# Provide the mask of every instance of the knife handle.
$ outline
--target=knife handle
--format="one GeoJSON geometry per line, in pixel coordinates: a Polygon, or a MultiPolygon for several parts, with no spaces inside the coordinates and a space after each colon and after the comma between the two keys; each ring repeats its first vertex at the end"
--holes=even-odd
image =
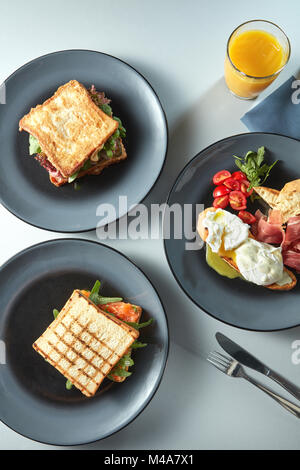
{"type": "Polygon", "coordinates": [[[283,377],[279,374],[271,370],[270,369],[268,374],[266,374],[266,375],[273,380],[300,401],[300,388],[295,385],[283,377]]]}
{"type": "Polygon", "coordinates": [[[280,396],[276,394],[276,393],[265,387],[261,384],[249,376],[245,374],[244,373],[243,378],[244,378],[258,388],[263,391],[273,399],[284,408],[298,418],[300,418],[300,407],[280,396]]]}

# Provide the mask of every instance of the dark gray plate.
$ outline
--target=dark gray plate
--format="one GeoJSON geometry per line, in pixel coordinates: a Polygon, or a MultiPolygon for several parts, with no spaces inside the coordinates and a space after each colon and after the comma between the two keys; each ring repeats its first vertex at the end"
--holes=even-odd
{"type": "MultiPolygon", "coordinates": [[[[189,251],[185,250],[186,239],[174,239],[172,235],[170,240],[165,240],[165,250],[168,261],[175,278],[188,296],[200,307],[209,314],[222,321],[234,326],[250,330],[262,331],[279,330],[296,326],[300,324],[299,306],[300,302],[300,287],[299,283],[293,290],[286,292],[275,292],[238,279],[231,280],[219,275],[207,265],[205,258],[205,248],[198,251],[189,251]]],[[[170,205],[175,203],[184,204],[202,204],[206,207],[211,206],[213,201],[212,194],[213,189],[212,178],[217,171],[224,169],[235,171],[233,155],[243,156],[248,150],[254,150],[263,145],[267,148],[266,157],[269,161],[280,160],[272,170],[266,184],[270,187],[281,189],[284,184],[290,180],[300,178],[299,162],[300,148],[300,142],[290,138],[274,134],[256,133],[248,133],[230,137],[220,141],[203,150],[190,161],[179,175],[170,193],[168,201],[170,205]]],[[[193,210],[193,230],[196,226],[196,216],[193,210]]],[[[175,227],[171,226],[171,235],[175,227]]]]}
{"type": "MultiPolygon", "coordinates": [[[[20,68],[6,80],[6,104],[0,105],[0,141],[2,158],[0,160],[0,199],[3,205],[15,215],[26,222],[43,229],[62,232],[77,232],[95,229],[98,223],[102,226],[100,217],[96,217],[96,208],[101,203],[110,203],[118,210],[118,196],[123,195],[128,196],[128,207],[141,202],[151,189],[159,176],[164,163],[167,147],[167,125],[165,115],[158,98],[151,86],[135,69],[117,58],[98,52],[82,50],[67,50],[39,57],[20,68]],[[127,130],[126,146],[128,157],[126,161],[108,168],[99,176],[79,179],[81,190],[75,191],[72,184],[57,188],[50,183],[48,173],[28,153],[28,133],[18,131],[18,120],[33,107],[50,97],[58,87],[71,79],[76,79],[88,87],[93,83],[99,91],[103,90],[112,100],[112,105],[115,115],[121,118],[127,130]]],[[[120,207],[120,212],[107,218],[103,223],[109,223],[124,215],[127,211],[120,207]]]]}
{"type": "Polygon", "coordinates": [[[155,289],[143,273],[127,258],[111,248],[97,243],[79,239],[61,239],[38,244],[23,251],[8,261],[0,270],[1,297],[0,338],[6,342],[6,364],[0,366],[0,417],[3,422],[22,435],[41,442],[59,445],[73,445],[91,442],[108,436],[124,427],[140,413],[151,400],[161,381],[168,354],[168,328],[163,306],[155,289]],[[124,383],[118,384],[105,380],[93,398],[88,398],[75,388],[70,391],[65,390],[65,378],[32,349],[32,343],[47,327],[53,319],[52,308],[62,308],[74,288],[90,288],[96,279],[101,279],[103,295],[118,296],[142,306],[144,320],[154,317],[155,323],[141,331],[140,340],[147,342],[148,346],[134,352],[134,372],[124,383]]]}

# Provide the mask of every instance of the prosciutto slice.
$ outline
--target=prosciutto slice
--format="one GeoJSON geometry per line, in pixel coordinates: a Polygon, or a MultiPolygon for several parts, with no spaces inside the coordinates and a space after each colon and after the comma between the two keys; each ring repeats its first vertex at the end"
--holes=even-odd
{"type": "Polygon", "coordinates": [[[280,212],[275,210],[269,211],[268,217],[263,214],[260,210],[257,210],[255,214],[256,220],[252,227],[252,232],[258,242],[259,241],[264,242],[270,244],[276,244],[280,245],[284,239],[284,232],[282,226],[282,221],[280,212]]]}

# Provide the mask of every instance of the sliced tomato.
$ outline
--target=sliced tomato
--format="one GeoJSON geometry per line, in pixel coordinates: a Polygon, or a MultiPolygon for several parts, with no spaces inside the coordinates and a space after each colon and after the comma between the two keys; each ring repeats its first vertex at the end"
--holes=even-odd
{"type": "Polygon", "coordinates": [[[244,180],[240,182],[240,190],[244,193],[246,197],[249,197],[253,192],[253,188],[251,188],[248,192],[249,185],[250,187],[250,182],[248,180],[244,180]]]}
{"type": "Polygon", "coordinates": [[[220,185],[216,187],[213,192],[213,197],[215,198],[223,196],[229,193],[230,191],[230,189],[223,185],[220,185]]]}
{"type": "Polygon", "coordinates": [[[255,222],[256,222],[256,217],[249,212],[247,211],[241,210],[240,212],[239,210],[238,216],[242,221],[246,223],[251,225],[252,224],[255,222]]]}
{"type": "Polygon", "coordinates": [[[218,172],[213,176],[213,182],[215,185],[219,185],[223,183],[224,180],[230,177],[231,177],[231,173],[227,170],[222,170],[218,172]]]}
{"type": "Polygon", "coordinates": [[[226,187],[233,191],[240,190],[240,182],[232,177],[226,179],[223,183],[226,187]]]}
{"type": "Polygon", "coordinates": [[[247,178],[246,174],[241,171],[237,171],[233,173],[232,172],[232,177],[237,180],[239,181],[243,180],[247,180],[247,178]]]}
{"type": "Polygon", "coordinates": [[[246,196],[240,191],[231,191],[231,192],[228,197],[229,197],[229,202],[231,207],[235,210],[241,211],[242,210],[246,209],[247,202],[246,200],[246,196]]]}
{"type": "Polygon", "coordinates": [[[226,195],[219,197],[215,198],[213,202],[213,206],[216,208],[220,208],[223,209],[228,206],[229,200],[229,196],[227,195],[226,195]]]}

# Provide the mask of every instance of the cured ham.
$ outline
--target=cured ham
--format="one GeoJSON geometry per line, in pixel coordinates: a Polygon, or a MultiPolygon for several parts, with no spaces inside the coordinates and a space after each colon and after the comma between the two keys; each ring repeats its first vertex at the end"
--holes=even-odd
{"type": "Polygon", "coordinates": [[[269,212],[268,217],[263,214],[260,210],[257,210],[255,214],[256,220],[252,227],[252,232],[258,242],[259,241],[264,242],[270,244],[275,244],[279,245],[283,242],[284,238],[284,232],[282,226],[282,221],[280,212],[275,210],[269,212]]]}

